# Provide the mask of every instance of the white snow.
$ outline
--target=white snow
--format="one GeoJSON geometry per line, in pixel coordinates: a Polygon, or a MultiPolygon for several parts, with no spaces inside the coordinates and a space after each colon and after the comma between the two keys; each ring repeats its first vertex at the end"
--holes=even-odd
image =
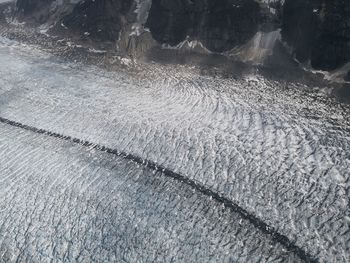
{"type": "Polygon", "coordinates": [[[152,0],[135,0],[137,5],[135,12],[137,14],[137,18],[135,23],[133,24],[132,29],[131,36],[134,35],[138,36],[142,34],[144,31],[145,30],[144,25],[146,24],[150,8],[151,8],[152,0]]]}
{"type": "Polygon", "coordinates": [[[72,64],[61,64],[42,51],[20,45],[0,38],[0,116],[35,127],[78,138],[127,152],[155,162],[200,183],[237,203],[249,212],[257,216],[313,255],[329,260],[336,254],[341,259],[343,251],[349,251],[347,245],[345,216],[348,212],[349,201],[348,196],[350,163],[349,106],[330,103],[319,93],[306,93],[303,85],[272,81],[255,74],[246,75],[239,79],[223,79],[197,74],[194,70],[179,66],[143,65],[136,75],[124,71],[110,72],[91,66],[72,64]],[[323,224],[315,224],[315,219],[323,224]]]}

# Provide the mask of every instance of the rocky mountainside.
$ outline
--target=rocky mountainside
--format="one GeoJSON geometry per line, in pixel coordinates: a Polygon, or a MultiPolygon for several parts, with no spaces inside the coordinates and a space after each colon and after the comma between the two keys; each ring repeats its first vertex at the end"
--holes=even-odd
{"type": "Polygon", "coordinates": [[[232,54],[232,50],[238,50],[249,43],[258,46],[248,49],[257,52],[261,41],[272,42],[263,35],[272,32],[281,32],[281,38],[274,36],[273,41],[280,41],[291,57],[304,64],[320,70],[333,70],[343,66],[350,61],[350,1],[344,0],[260,0],[110,0],[18,0],[16,14],[19,19],[29,21],[35,24],[49,24],[52,31],[67,31],[76,37],[89,38],[100,41],[108,41],[116,44],[117,48],[124,52],[135,52],[139,54],[154,46],[173,47],[183,46],[182,42],[187,41],[191,47],[200,45],[201,49],[210,52],[232,54]]]}
{"type": "Polygon", "coordinates": [[[283,38],[294,50],[297,59],[302,62],[310,61],[312,66],[317,69],[332,70],[344,64],[350,60],[350,1],[344,0],[327,1],[325,0],[287,0],[284,6],[283,14],[282,34],[283,38]]]}
{"type": "Polygon", "coordinates": [[[178,44],[183,41],[188,37],[201,41],[205,47],[212,51],[219,52],[227,51],[236,46],[243,44],[253,37],[255,33],[259,30],[259,25],[261,18],[261,14],[259,4],[253,0],[237,1],[207,0],[181,1],[183,0],[154,0],[151,8],[146,26],[150,28],[153,37],[159,42],[174,45],[178,44]]]}

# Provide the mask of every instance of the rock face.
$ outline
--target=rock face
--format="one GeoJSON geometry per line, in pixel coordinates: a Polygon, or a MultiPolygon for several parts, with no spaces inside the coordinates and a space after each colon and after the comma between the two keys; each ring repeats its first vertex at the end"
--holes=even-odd
{"type": "Polygon", "coordinates": [[[24,13],[25,14],[29,14],[35,11],[40,8],[41,8],[45,5],[50,4],[54,1],[52,0],[18,0],[17,3],[17,7],[19,11],[24,13]]]}
{"type": "Polygon", "coordinates": [[[350,1],[346,0],[280,0],[175,0],[30,0],[17,0],[17,14],[22,17],[28,17],[39,23],[43,23],[49,20],[56,25],[62,25],[77,35],[84,35],[98,40],[116,42],[118,47],[125,49],[131,48],[140,53],[157,45],[164,44],[175,46],[185,40],[196,41],[210,51],[222,53],[240,47],[250,42],[257,33],[275,31],[280,27],[283,41],[289,46],[295,58],[302,63],[310,63],[314,69],[333,70],[350,61],[350,1]]]}
{"type": "Polygon", "coordinates": [[[147,25],[150,29],[152,35],[158,42],[173,45],[177,44],[184,40],[188,36],[193,39],[199,40],[203,43],[205,47],[212,51],[221,52],[229,50],[238,45],[244,44],[247,41],[258,31],[260,19],[260,8],[258,3],[252,0],[192,0],[154,0],[150,12],[147,25]]]}
{"type": "Polygon", "coordinates": [[[64,25],[72,30],[88,34],[97,39],[104,41],[114,41],[118,39],[120,33],[130,19],[131,21],[133,17],[129,15],[134,2],[133,0],[97,0],[99,1],[91,0],[83,1],[77,4],[73,10],[73,12],[62,19],[64,25]]]}
{"type": "Polygon", "coordinates": [[[41,23],[45,22],[49,18],[50,14],[50,5],[52,4],[53,0],[18,0],[17,3],[17,12],[19,16],[24,16],[29,17],[35,21],[41,23]]]}
{"type": "Polygon", "coordinates": [[[335,69],[350,60],[350,1],[342,0],[327,1],[323,0],[286,0],[284,7],[282,30],[283,39],[294,49],[295,57],[301,62],[306,62],[310,60],[312,66],[317,69],[330,70],[335,69]]]}
{"type": "Polygon", "coordinates": [[[350,71],[349,71],[344,78],[344,80],[350,82],[350,71]]]}
{"type": "Polygon", "coordinates": [[[319,34],[312,51],[311,61],[313,67],[328,70],[335,69],[350,60],[350,1],[346,0],[335,0],[333,1],[324,1],[323,5],[323,9],[321,12],[321,25],[319,34]]]}
{"type": "Polygon", "coordinates": [[[290,46],[294,48],[295,56],[299,61],[304,62],[310,57],[312,47],[315,41],[315,37],[314,35],[316,31],[318,26],[317,19],[317,15],[313,12],[314,6],[312,2],[307,0],[287,0],[284,6],[282,22],[282,34],[283,40],[287,42],[290,46]]]}

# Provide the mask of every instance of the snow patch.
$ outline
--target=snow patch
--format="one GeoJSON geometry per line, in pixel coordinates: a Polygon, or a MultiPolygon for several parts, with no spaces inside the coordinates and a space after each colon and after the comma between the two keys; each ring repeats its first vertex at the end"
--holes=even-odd
{"type": "Polygon", "coordinates": [[[188,35],[187,38],[176,46],[172,46],[168,44],[164,44],[163,43],[162,48],[167,49],[176,49],[186,51],[184,50],[189,50],[198,51],[202,53],[206,53],[208,54],[213,53],[205,47],[200,41],[196,40],[191,40],[188,35]]]}
{"type": "Polygon", "coordinates": [[[345,75],[350,71],[350,63],[348,63],[343,66],[335,70],[331,71],[316,70],[312,69],[304,69],[316,74],[321,74],[323,75],[325,80],[336,83],[341,83],[348,82],[344,80],[345,75]]]}
{"type": "Polygon", "coordinates": [[[97,54],[104,54],[108,52],[105,50],[98,50],[93,48],[89,48],[89,52],[97,54]]]}
{"type": "Polygon", "coordinates": [[[132,29],[130,36],[136,35],[137,36],[141,35],[145,30],[144,25],[146,24],[148,17],[149,12],[151,7],[152,1],[153,0],[136,0],[136,4],[137,4],[135,11],[135,12],[137,15],[136,22],[133,24],[132,29]]]}

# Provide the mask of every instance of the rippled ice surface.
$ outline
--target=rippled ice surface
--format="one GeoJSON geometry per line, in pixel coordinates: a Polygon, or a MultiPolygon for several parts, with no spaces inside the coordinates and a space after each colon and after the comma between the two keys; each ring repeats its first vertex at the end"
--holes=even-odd
{"type": "Polygon", "coordinates": [[[191,188],[177,181],[174,181],[118,157],[56,139],[0,124],[0,165],[2,173],[0,179],[0,262],[172,262],[200,262],[207,261],[224,262],[297,261],[292,252],[287,252],[280,246],[254,228],[238,215],[222,208],[220,204],[199,193],[193,192],[191,188]]]}
{"type": "Polygon", "coordinates": [[[350,139],[348,117],[349,109],[336,105],[328,105],[316,96],[304,94],[298,85],[288,85],[270,81],[258,76],[245,76],[239,80],[227,80],[200,76],[184,68],[149,65],[138,75],[119,72],[109,73],[93,67],[62,63],[52,58],[48,54],[2,39],[0,47],[0,117],[65,135],[71,136],[127,152],[158,163],[174,171],[190,178],[228,198],[275,228],[322,262],[345,262],[350,257],[349,204],[350,139]]]}

